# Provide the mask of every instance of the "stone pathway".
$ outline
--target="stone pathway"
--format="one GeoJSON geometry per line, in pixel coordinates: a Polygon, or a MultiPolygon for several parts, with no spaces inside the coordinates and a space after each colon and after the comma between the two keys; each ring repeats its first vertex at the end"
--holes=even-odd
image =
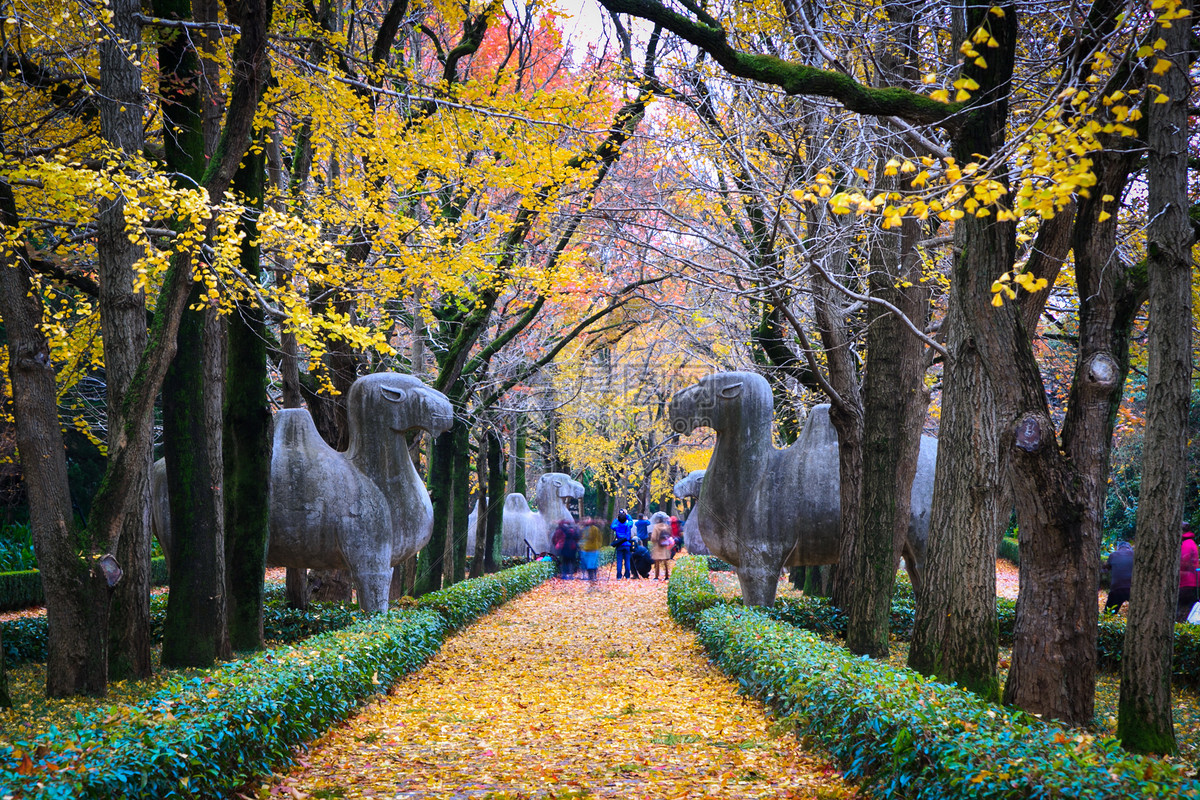
{"type": "Polygon", "coordinates": [[[736,685],[709,664],[693,635],[673,622],[666,613],[666,583],[602,580],[597,584],[557,580],[511,602],[450,640],[430,663],[344,725],[316,741],[297,769],[258,788],[258,797],[331,798],[640,798],[848,798],[856,793],[825,760],[804,750],[793,735],[774,726],[759,703],[737,694],[736,685]]]}

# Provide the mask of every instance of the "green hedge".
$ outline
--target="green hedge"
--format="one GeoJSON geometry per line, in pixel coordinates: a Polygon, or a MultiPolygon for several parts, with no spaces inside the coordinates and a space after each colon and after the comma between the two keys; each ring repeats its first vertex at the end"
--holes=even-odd
{"type": "MultiPolygon", "coordinates": [[[[1200,797],[1200,785],[1163,761],[1126,754],[1114,740],[1054,727],[1026,714],[985,703],[972,694],[846,651],[807,631],[771,619],[763,612],[718,602],[700,612],[695,627],[699,638],[723,670],[738,679],[743,690],[762,698],[780,716],[794,724],[799,735],[816,739],[838,759],[852,779],[865,779],[876,796],[919,798],[1028,798],[1200,797]]],[[[672,577],[678,621],[688,624],[687,612],[709,602],[705,566],[678,567],[672,577]]]]}
{"type": "Polygon", "coordinates": [[[1001,541],[997,549],[997,556],[1007,560],[1015,565],[1019,565],[1020,561],[1018,539],[1005,536],[1001,541]]]}
{"type": "MultiPolygon", "coordinates": [[[[45,599],[39,570],[34,569],[11,572],[0,572],[0,611],[9,611],[44,605],[45,599]]],[[[154,586],[165,585],[167,581],[167,572],[165,558],[156,558],[151,560],[151,581],[154,586]]]]}
{"type": "MultiPolygon", "coordinates": [[[[364,618],[363,614],[353,607],[336,603],[311,603],[308,610],[299,610],[287,607],[283,586],[268,586],[264,598],[264,639],[272,643],[290,643],[319,633],[344,628],[364,618]]],[[[7,621],[3,623],[3,644],[8,665],[45,661],[47,657],[47,623],[45,615],[7,621]]],[[[167,606],[166,594],[150,598],[151,641],[157,643],[161,641],[167,606]]]]}
{"type": "Polygon", "coordinates": [[[522,566],[456,584],[423,596],[416,601],[418,607],[435,610],[443,616],[454,631],[460,629],[495,607],[499,606],[512,596],[530,590],[554,575],[556,570],[553,562],[534,561],[522,566]]]}
{"type": "Polygon", "coordinates": [[[179,679],[144,703],[103,707],[82,720],[77,728],[65,731],[52,730],[37,740],[0,748],[0,796],[13,793],[16,798],[224,798],[246,782],[291,763],[292,749],[351,715],[366,699],[385,691],[403,675],[419,668],[441,645],[457,620],[473,619],[507,599],[536,586],[552,574],[552,566],[535,563],[457,585],[417,602],[422,607],[409,607],[362,619],[343,629],[320,634],[305,641],[216,667],[203,678],[179,679]]]}
{"type": "MultiPolygon", "coordinates": [[[[845,614],[824,598],[796,597],[781,597],[766,613],[776,619],[819,634],[845,636],[847,622],[845,614]]],[[[1200,685],[1200,626],[1178,623],[1175,627],[1173,665],[1173,679],[1177,685],[1200,685]]],[[[1101,613],[1098,626],[1097,669],[1107,672],[1119,672],[1125,636],[1125,618],[1101,613]]],[[[906,575],[898,574],[891,610],[889,631],[898,639],[906,641],[911,638],[915,616],[915,600],[911,585],[906,575]]],[[[997,616],[1000,646],[1012,647],[1016,618],[1016,602],[1006,598],[997,598],[997,616]]]]}

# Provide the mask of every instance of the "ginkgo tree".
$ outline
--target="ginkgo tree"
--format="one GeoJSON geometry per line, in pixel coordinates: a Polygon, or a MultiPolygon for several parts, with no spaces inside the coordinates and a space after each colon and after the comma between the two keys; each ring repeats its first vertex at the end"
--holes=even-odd
{"type": "Polygon", "coordinates": [[[1159,3],[1137,20],[1112,4],[1096,3],[1086,23],[1056,52],[1038,21],[1021,33],[1016,4],[968,4],[963,10],[931,8],[914,46],[932,86],[926,95],[911,81],[871,89],[856,67],[865,63],[846,39],[818,37],[813,31],[837,31],[843,17],[837,5],[817,14],[797,4],[771,16],[802,21],[812,49],[787,59],[755,52],[765,31],[744,7],[715,11],[636,0],[604,0],[605,7],[658,22],[707,54],[732,75],[777,85],[789,94],[831,98],[849,111],[901,119],[900,127],[935,145],[923,159],[899,152],[887,161],[920,191],[867,193],[840,187],[839,166],[832,166],[796,199],[840,214],[877,218],[885,230],[914,217],[953,223],[955,245],[945,337],[947,360],[941,404],[940,457],[928,571],[910,662],[919,668],[997,697],[992,558],[1008,481],[1013,481],[1022,536],[1023,574],[1042,576],[1023,585],[1014,660],[1006,695],[1024,708],[1072,720],[1089,720],[1093,695],[1095,602],[1093,594],[1112,410],[1119,401],[1128,328],[1121,326],[1140,302],[1136,270],[1115,269],[1110,256],[1115,212],[1135,164],[1123,160],[1138,138],[1148,109],[1171,102],[1155,76],[1176,67],[1157,55],[1165,40],[1147,33],[1155,17],[1168,24],[1189,15],[1176,4],[1159,3]],[[1044,298],[1073,243],[1083,316],[1088,321],[1062,441],[1049,418],[1030,338],[1044,298]],[[1038,617],[1048,607],[1056,618],[1038,617]]]}

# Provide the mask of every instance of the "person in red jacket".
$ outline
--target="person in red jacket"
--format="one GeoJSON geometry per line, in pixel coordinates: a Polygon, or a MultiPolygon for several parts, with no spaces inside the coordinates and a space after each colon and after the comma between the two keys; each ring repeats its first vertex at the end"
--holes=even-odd
{"type": "Polygon", "coordinates": [[[1198,588],[1200,573],[1196,570],[1200,569],[1200,551],[1195,540],[1193,532],[1186,530],[1186,523],[1182,536],[1177,621],[1185,622],[1193,605],[1197,602],[1198,588]]]}

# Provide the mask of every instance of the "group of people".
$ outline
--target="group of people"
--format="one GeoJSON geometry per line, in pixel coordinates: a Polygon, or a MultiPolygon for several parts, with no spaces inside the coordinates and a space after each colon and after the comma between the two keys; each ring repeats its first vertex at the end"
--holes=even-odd
{"type": "MultiPolygon", "coordinates": [[[[1185,523],[1182,537],[1176,621],[1185,623],[1194,605],[1200,600],[1200,552],[1193,532],[1188,530],[1185,523]]],[[[1121,541],[1107,559],[1102,568],[1110,572],[1110,586],[1105,608],[1106,612],[1115,614],[1125,602],[1129,601],[1134,561],[1133,545],[1126,541],[1121,541]]]]}
{"type": "Polygon", "coordinates": [[[651,520],[647,520],[644,514],[639,514],[637,520],[631,520],[626,511],[621,511],[610,526],[613,536],[611,544],[615,551],[616,579],[649,578],[652,567],[655,580],[669,580],[669,563],[682,545],[682,531],[678,518],[657,511],[651,520]]]}
{"type": "Polygon", "coordinates": [[[556,527],[550,543],[559,562],[561,578],[572,579],[581,567],[586,571],[588,580],[597,581],[600,552],[606,544],[615,549],[616,575],[617,579],[648,578],[652,569],[656,580],[669,578],[669,563],[682,545],[682,532],[678,518],[656,511],[653,521],[646,519],[643,513],[634,521],[626,511],[621,511],[608,527],[612,537],[607,536],[600,521],[588,517],[578,524],[564,519],[556,527]]]}

